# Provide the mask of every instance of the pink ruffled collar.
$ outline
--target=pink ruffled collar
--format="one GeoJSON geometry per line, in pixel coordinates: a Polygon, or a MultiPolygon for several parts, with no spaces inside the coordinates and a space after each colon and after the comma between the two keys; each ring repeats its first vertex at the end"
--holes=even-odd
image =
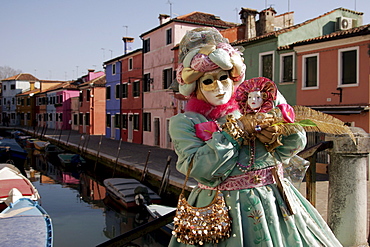
{"type": "Polygon", "coordinates": [[[191,97],[188,102],[186,106],[186,111],[196,112],[201,114],[205,116],[205,117],[209,119],[216,120],[221,117],[225,116],[239,109],[234,97],[231,98],[228,103],[222,105],[216,106],[211,105],[208,103],[202,100],[200,100],[195,97],[191,97]]]}

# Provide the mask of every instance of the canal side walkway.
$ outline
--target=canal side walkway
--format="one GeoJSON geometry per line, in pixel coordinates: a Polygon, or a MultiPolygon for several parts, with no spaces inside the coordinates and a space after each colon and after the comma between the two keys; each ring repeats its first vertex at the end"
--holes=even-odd
{"type": "MultiPolygon", "coordinates": [[[[150,146],[126,142],[122,142],[99,135],[89,135],[91,136],[82,135],[76,131],[72,130],[57,131],[53,130],[47,130],[43,136],[44,138],[56,141],[64,145],[74,146],[78,150],[84,149],[84,152],[88,153],[96,157],[98,155],[115,162],[117,159],[117,164],[138,171],[143,171],[148,156],[148,152],[151,152],[147,163],[148,173],[161,180],[165,169],[168,157],[171,157],[170,168],[169,185],[176,187],[181,190],[184,182],[185,176],[176,170],[177,155],[173,150],[160,148],[155,146],[150,146]],[[120,145],[120,150],[118,150],[120,145]]],[[[328,186],[328,181],[317,181],[316,186],[316,208],[325,220],[327,220],[328,186]]],[[[24,131],[36,136],[41,134],[42,130],[23,129],[24,131]]],[[[188,189],[196,185],[195,180],[188,180],[188,189]]],[[[301,193],[305,195],[306,184],[303,182],[300,188],[301,193]]]]}

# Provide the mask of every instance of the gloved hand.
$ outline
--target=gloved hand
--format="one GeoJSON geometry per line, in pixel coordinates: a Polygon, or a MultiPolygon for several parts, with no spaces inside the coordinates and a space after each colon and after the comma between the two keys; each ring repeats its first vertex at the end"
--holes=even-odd
{"type": "Polygon", "coordinates": [[[270,114],[260,113],[262,114],[250,114],[244,115],[238,119],[243,126],[243,130],[247,133],[245,134],[250,138],[256,138],[266,145],[266,148],[269,152],[273,150],[278,146],[283,145],[280,140],[281,136],[280,129],[278,125],[272,125],[275,120],[270,114]]]}

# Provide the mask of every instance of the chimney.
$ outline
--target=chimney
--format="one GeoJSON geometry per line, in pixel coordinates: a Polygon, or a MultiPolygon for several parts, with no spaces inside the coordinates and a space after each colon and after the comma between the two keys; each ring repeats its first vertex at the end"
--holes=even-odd
{"type": "Polygon", "coordinates": [[[35,88],[35,82],[33,81],[28,82],[30,83],[30,90],[34,90],[35,88]]]}
{"type": "Polygon", "coordinates": [[[275,16],[277,12],[274,10],[275,9],[271,7],[261,11],[259,14],[259,30],[258,35],[261,35],[275,31],[275,16]]]}
{"type": "Polygon", "coordinates": [[[170,16],[165,14],[160,14],[158,18],[160,23],[160,25],[161,25],[169,21],[170,20],[170,16]]]}
{"type": "Polygon", "coordinates": [[[132,43],[134,42],[134,38],[130,37],[122,37],[122,39],[124,43],[124,54],[127,54],[128,50],[128,43],[132,43]]]}
{"type": "Polygon", "coordinates": [[[244,8],[242,8],[242,9],[239,13],[241,21],[242,21],[242,25],[245,25],[245,37],[243,38],[247,39],[251,38],[256,37],[256,23],[255,16],[257,15],[258,11],[254,9],[244,8]]]}

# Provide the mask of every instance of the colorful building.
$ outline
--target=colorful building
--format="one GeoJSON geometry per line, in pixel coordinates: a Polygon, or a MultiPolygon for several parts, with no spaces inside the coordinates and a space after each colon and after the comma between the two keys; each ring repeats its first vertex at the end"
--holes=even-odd
{"type": "Polygon", "coordinates": [[[249,38],[234,42],[233,45],[244,47],[244,60],[247,67],[246,75],[246,79],[262,76],[272,79],[277,85],[280,91],[286,98],[289,104],[295,105],[297,100],[296,98],[297,82],[297,69],[296,55],[292,49],[285,49],[283,47],[295,42],[325,35],[335,32],[339,30],[362,25],[362,17],[363,13],[341,8],[336,9],[317,17],[293,26],[293,13],[286,13],[282,15],[276,15],[276,12],[272,7],[259,12],[259,19],[257,22],[255,16],[258,12],[254,10],[243,8],[240,13],[242,21],[241,28],[244,24],[245,35],[249,38]],[[343,20],[348,20],[352,24],[345,26],[342,24],[343,20]]]}
{"type": "Polygon", "coordinates": [[[179,104],[171,87],[176,72],[175,55],[174,47],[179,43],[187,31],[197,27],[208,26],[214,27],[218,29],[224,29],[236,26],[237,24],[223,21],[218,17],[213,15],[199,12],[194,12],[171,19],[169,15],[159,15],[160,25],[140,35],[143,41],[143,76],[146,83],[143,88],[143,95],[144,99],[143,106],[143,144],[165,148],[172,148],[172,143],[168,131],[169,119],[178,112],[177,106],[182,104],[179,104]]]}
{"type": "Polygon", "coordinates": [[[297,55],[297,104],[307,106],[331,115],[338,118],[347,123],[347,125],[363,128],[368,133],[370,130],[370,116],[369,112],[370,100],[370,61],[369,57],[370,41],[370,24],[361,26],[310,39],[305,40],[291,44],[288,49],[293,49],[297,55]]]}
{"type": "Polygon", "coordinates": [[[121,83],[121,71],[122,67],[121,62],[123,55],[112,59],[105,62],[103,66],[105,68],[106,80],[106,105],[105,128],[105,137],[118,140],[121,138],[120,133],[120,126],[119,122],[121,110],[121,95],[119,90],[121,83]]]}
{"type": "Polygon", "coordinates": [[[37,78],[30,74],[22,73],[2,80],[2,95],[1,99],[2,109],[2,121],[6,116],[9,120],[9,125],[20,125],[20,115],[17,114],[16,109],[17,102],[16,101],[16,95],[36,88],[40,88],[40,82],[37,78]]]}
{"type": "MultiPolygon", "coordinates": [[[[78,114],[74,113],[72,114],[73,122],[72,120],[73,125],[78,124],[78,133],[85,133],[91,135],[100,135],[105,134],[105,121],[101,120],[105,118],[106,102],[105,96],[106,92],[105,85],[106,83],[105,78],[105,74],[101,75],[101,76],[85,82],[78,86],[79,91],[78,104],[78,114]]],[[[75,99],[71,97],[71,106],[73,105],[72,101],[75,99]]],[[[75,108],[71,107],[71,111],[74,112],[75,108]]]]}

